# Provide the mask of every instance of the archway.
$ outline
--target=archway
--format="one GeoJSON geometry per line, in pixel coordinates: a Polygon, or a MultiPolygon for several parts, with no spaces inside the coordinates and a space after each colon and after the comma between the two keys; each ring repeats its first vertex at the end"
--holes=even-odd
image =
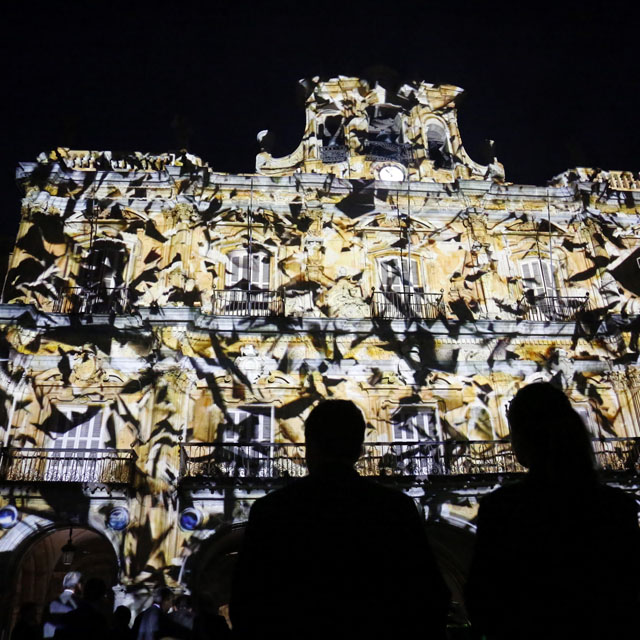
{"type": "Polygon", "coordinates": [[[242,544],[246,523],[241,523],[222,529],[209,539],[202,543],[200,549],[187,560],[183,581],[205,608],[209,610],[218,609],[225,617],[229,624],[228,611],[233,573],[237,556],[242,544]]]}
{"type": "Polygon", "coordinates": [[[111,543],[104,536],[93,530],[85,527],[74,527],[71,531],[71,542],[75,550],[70,564],[64,564],[63,559],[62,548],[69,540],[70,528],[51,530],[28,540],[23,544],[22,549],[16,549],[17,559],[13,583],[14,587],[8,614],[9,629],[14,624],[21,606],[28,602],[36,602],[40,617],[44,613],[47,604],[61,593],[63,577],[70,571],[80,571],[85,580],[89,578],[101,578],[108,585],[107,598],[112,596],[111,587],[117,584],[118,576],[118,559],[111,543]]]}

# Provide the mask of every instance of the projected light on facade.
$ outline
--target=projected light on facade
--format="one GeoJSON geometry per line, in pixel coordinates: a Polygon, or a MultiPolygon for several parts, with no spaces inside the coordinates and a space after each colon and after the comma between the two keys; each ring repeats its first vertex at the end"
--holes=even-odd
{"type": "MultiPolygon", "coordinates": [[[[497,159],[485,167],[472,161],[463,148],[454,104],[462,89],[448,85],[406,84],[396,94],[353,77],[308,83],[306,127],[299,147],[289,156],[274,159],[263,142],[254,175],[229,175],[215,170],[190,153],[150,155],[56,149],[18,167],[18,180],[24,192],[21,224],[0,310],[4,350],[0,381],[3,407],[0,550],[27,549],[33,530],[88,530],[113,547],[118,601],[138,608],[157,582],[225,594],[235,553],[251,502],[272,487],[304,474],[303,420],[321,397],[349,397],[364,411],[370,427],[359,471],[399,486],[421,502],[458,601],[479,496],[520,469],[510,450],[504,406],[522,384],[542,379],[560,381],[591,430],[598,459],[609,474],[636,469],[640,431],[637,256],[640,247],[639,178],[628,172],[577,169],[560,174],[546,187],[509,184],[497,159]]],[[[11,588],[2,594],[6,612],[19,606],[11,588]]],[[[19,576],[19,558],[5,568],[19,576]]],[[[637,475],[626,476],[630,490],[637,488],[637,475]]]]}

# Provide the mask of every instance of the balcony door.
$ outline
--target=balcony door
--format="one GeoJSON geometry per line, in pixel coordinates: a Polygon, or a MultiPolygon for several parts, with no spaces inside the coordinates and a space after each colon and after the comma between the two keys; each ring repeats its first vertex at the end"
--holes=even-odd
{"type": "Polygon", "coordinates": [[[225,275],[225,290],[215,294],[213,301],[213,313],[217,315],[260,316],[277,315],[278,305],[278,299],[274,292],[270,291],[271,265],[270,256],[264,252],[249,253],[244,251],[232,251],[228,256],[225,275]]]}
{"type": "Polygon", "coordinates": [[[233,251],[228,256],[228,262],[226,271],[225,284],[225,289],[235,289],[264,291],[269,289],[270,283],[270,258],[265,252],[255,252],[250,255],[245,251],[233,251]]]}
{"type": "Polygon", "coordinates": [[[271,457],[271,444],[273,440],[273,406],[251,405],[247,406],[229,409],[228,413],[229,419],[224,429],[223,439],[224,443],[238,443],[238,447],[233,447],[237,466],[244,468],[244,475],[261,477],[269,475],[269,461],[271,457]]]}
{"type": "Polygon", "coordinates": [[[95,450],[105,448],[105,444],[108,439],[102,408],[93,406],[58,406],[55,420],[46,446],[50,451],[44,477],[49,481],[82,482],[99,481],[99,460],[95,450]]]}
{"type": "Polygon", "coordinates": [[[415,317],[424,318],[436,315],[433,301],[424,292],[424,288],[420,286],[419,265],[417,259],[395,256],[378,258],[377,262],[380,287],[380,293],[375,296],[374,316],[390,318],[415,317]]]}
{"type": "Polygon", "coordinates": [[[535,258],[522,261],[520,264],[523,280],[524,289],[532,292],[535,297],[546,296],[557,296],[558,294],[555,279],[555,271],[548,260],[535,258]]]}
{"type": "Polygon", "coordinates": [[[127,249],[123,244],[109,240],[97,240],[88,253],[82,260],[77,278],[78,287],[75,293],[74,311],[93,313],[108,313],[112,312],[122,313],[127,305],[127,294],[124,276],[128,255],[127,249]]]}
{"type": "Polygon", "coordinates": [[[438,448],[436,443],[440,440],[437,407],[428,405],[406,405],[399,408],[393,415],[391,421],[394,452],[397,458],[397,463],[401,469],[405,469],[412,474],[420,475],[432,473],[438,457],[438,448]]]}

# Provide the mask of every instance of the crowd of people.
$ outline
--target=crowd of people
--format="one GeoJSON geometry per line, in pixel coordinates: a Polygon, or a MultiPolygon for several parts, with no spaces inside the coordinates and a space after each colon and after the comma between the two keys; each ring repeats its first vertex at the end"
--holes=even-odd
{"type": "Polygon", "coordinates": [[[110,611],[105,582],[99,578],[90,578],[83,582],[81,573],[73,571],[66,574],[63,581],[63,590],[58,597],[48,604],[41,621],[38,617],[38,606],[32,602],[23,604],[10,640],[41,640],[50,638],[56,640],[157,640],[161,638],[170,638],[178,640],[216,640],[230,637],[230,630],[223,616],[204,607],[196,608],[190,596],[185,594],[176,595],[168,587],[160,587],[153,592],[152,603],[134,618],[128,606],[120,605],[110,611]]]}
{"type": "MultiPolygon", "coordinates": [[[[230,614],[234,637],[243,640],[273,636],[282,639],[401,637],[445,638],[450,594],[428,541],[423,520],[411,497],[359,476],[353,467],[361,452],[366,426],[362,413],[350,400],[326,400],[315,407],[304,424],[309,475],[253,503],[232,586],[230,614]]],[[[563,392],[544,382],[521,388],[507,409],[514,454],[529,471],[523,480],[501,487],[481,501],[477,523],[477,543],[466,586],[465,603],[472,625],[468,637],[507,640],[613,637],[624,640],[636,637],[636,615],[640,608],[640,537],[637,504],[627,493],[599,482],[587,430],[563,392]]],[[[188,595],[175,596],[171,590],[162,586],[153,593],[153,602],[132,621],[130,609],[120,606],[110,615],[104,611],[106,587],[102,580],[70,572],[64,579],[63,592],[48,605],[43,625],[36,620],[37,608],[33,603],[24,604],[11,640],[78,639],[158,640],[164,638],[211,640],[228,637],[232,634],[224,618],[209,606],[194,606],[188,595]]]]}

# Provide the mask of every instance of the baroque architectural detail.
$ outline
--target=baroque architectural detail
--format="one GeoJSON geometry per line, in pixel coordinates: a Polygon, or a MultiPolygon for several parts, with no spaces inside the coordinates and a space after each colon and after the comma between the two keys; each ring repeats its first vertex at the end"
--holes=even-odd
{"type": "MultiPolygon", "coordinates": [[[[50,580],[24,588],[31,565],[53,577],[73,523],[74,567],[116,583],[119,602],[140,611],[158,583],[224,599],[250,504],[267,491],[305,473],[304,419],[320,398],[351,398],[362,410],[369,426],[359,471],[402,489],[419,501],[443,552],[455,601],[464,603],[462,585],[480,496],[522,471],[509,444],[505,407],[521,385],[546,379],[564,387],[588,427],[605,479],[637,493],[640,426],[640,178],[631,172],[572,169],[543,186],[511,185],[497,159],[482,167],[464,151],[456,114],[457,86],[412,82],[393,92],[358,78],[306,81],[306,126],[298,149],[282,159],[271,156],[268,133],[261,132],[255,175],[222,173],[190,153],[143,154],[57,149],[18,165],[17,180],[24,193],[21,221],[0,306],[0,439],[0,510],[6,506],[8,527],[0,530],[0,567],[7,577],[0,587],[0,627],[16,614],[23,601],[46,602],[50,580]],[[88,567],[81,551],[90,548],[101,560],[88,567]]],[[[459,624],[466,622],[463,605],[451,613],[459,624]]]]}

